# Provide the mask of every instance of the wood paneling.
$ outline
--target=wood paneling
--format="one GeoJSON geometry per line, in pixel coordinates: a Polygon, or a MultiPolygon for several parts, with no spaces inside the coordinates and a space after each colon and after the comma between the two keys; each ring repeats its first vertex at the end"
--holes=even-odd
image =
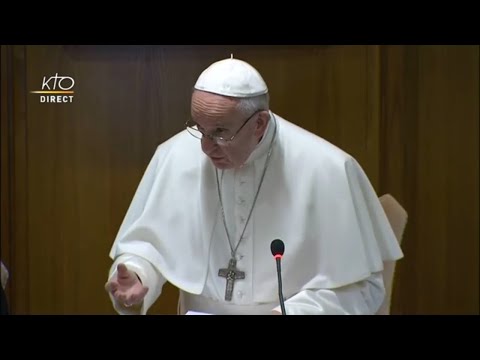
{"type": "Polygon", "coordinates": [[[409,214],[409,221],[403,244],[406,258],[399,263],[394,293],[393,312],[406,314],[479,314],[479,253],[478,172],[479,141],[478,137],[479,107],[479,46],[392,46],[385,49],[382,56],[383,76],[383,101],[381,163],[382,191],[392,193],[405,207],[409,214]]]}
{"type": "MultiPolygon", "coordinates": [[[[390,192],[405,206],[410,216],[404,243],[405,258],[399,263],[393,306],[396,313],[478,313],[478,47],[353,46],[52,46],[2,47],[2,250],[7,249],[12,270],[11,294],[13,309],[18,313],[114,313],[103,287],[110,264],[108,252],[142,175],[157,145],[181,130],[189,111],[191,89],[200,72],[213,61],[230,56],[246,60],[259,69],[270,87],[272,110],[287,119],[323,137],[354,155],[362,165],[379,193],[390,192]],[[65,104],[40,103],[38,94],[29,93],[40,88],[43,78],[57,74],[75,78],[74,102],[65,104]],[[3,91],[9,87],[4,74],[11,74],[12,84],[9,97],[3,91]],[[11,129],[5,146],[3,129],[11,129]]],[[[165,291],[150,313],[176,313],[177,290],[166,284],[165,291]]]]}
{"type": "Polygon", "coordinates": [[[29,273],[30,262],[29,256],[27,202],[28,196],[26,183],[28,170],[27,157],[27,139],[26,122],[27,114],[26,99],[25,46],[2,46],[1,99],[2,109],[1,113],[2,133],[2,177],[1,195],[2,201],[1,213],[2,225],[1,241],[2,245],[2,259],[7,267],[10,275],[7,292],[11,313],[25,314],[30,312],[29,273]]]}
{"type": "Polygon", "coordinates": [[[397,263],[392,300],[392,312],[396,314],[405,313],[414,313],[414,309],[411,305],[411,301],[417,297],[417,277],[411,268],[417,268],[416,237],[415,229],[418,225],[416,202],[417,184],[416,174],[418,133],[417,129],[418,123],[417,111],[418,91],[418,75],[417,48],[405,46],[390,46],[382,48],[381,56],[382,66],[382,96],[382,117],[380,135],[380,174],[381,178],[380,193],[390,193],[401,203],[408,213],[409,218],[402,243],[405,258],[397,263]]]}
{"type": "Polygon", "coordinates": [[[479,313],[478,228],[479,224],[478,201],[478,193],[479,81],[479,57],[478,46],[426,46],[421,48],[418,54],[418,90],[419,96],[418,109],[417,214],[417,222],[422,225],[417,228],[417,247],[418,261],[424,271],[416,273],[420,290],[417,304],[419,312],[441,313],[446,309],[454,313],[479,313]]]}
{"type": "MultiPolygon", "coordinates": [[[[0,259],[11,272],[11,249],[12,228],[11,223],[12,219],[11,212],[11,188],[12,184],[11,173],[12,175],[10,155],[12,152],[9,148],[13,142],[12,126],[13,126],[10,112],[12,100],[9,98],[8,94],[13,92],[7,90],[13,82],[13,74],[10,70],[11,64],[7,64],[7,60],[11,59],[11,55],[6,55],[10,50],[8,46],[0,45],[0,132],[1,160],[0,164],[1,178],[1,195],[0,199],[1,211],[1,232],[0,259]]],[[[10,286],[11,282],[7,282],[6,296],[10,298],[10,286]]]]}

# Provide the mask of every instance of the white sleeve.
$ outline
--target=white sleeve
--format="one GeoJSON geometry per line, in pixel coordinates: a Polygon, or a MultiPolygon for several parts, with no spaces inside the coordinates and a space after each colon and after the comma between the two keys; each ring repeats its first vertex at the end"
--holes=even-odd
{"type": "MultiPolygon", "coordinates": [[[[332,289],[304,290],[285,301],[285,309],[287,315],[371,315],[375,314],[382,304],[385,297],[385,291],[382,272],[374,274],[366,280],[336,289],[332,289]]],[[[281,312],[280,305],[273,310],[281,312]]]]}
{"type": "Polygon", "coordinates": [[[147,311],[155,302],[161,294],[163,286],[166,282],[166,280],[155,268],[150,262],[143,258],[130,254],[124,254],[116,258],[110,269],[109,278],[110,279],[116,274],[116,270],[119,263],[124,263],[128,269],[134,271],[140,279],[143,285],[148,287],[149,290],[145,296],[140,312],[141,313],[135,312],[130,308],[125,307],[116,301],[111,294],[109,294],[114,308],[120,315],[146,315],[147,311]]]}

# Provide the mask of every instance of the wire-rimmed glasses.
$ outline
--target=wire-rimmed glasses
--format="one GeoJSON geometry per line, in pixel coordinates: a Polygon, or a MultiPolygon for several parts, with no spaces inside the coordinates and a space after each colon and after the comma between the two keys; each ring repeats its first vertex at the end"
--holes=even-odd
{"type": "Polygon", "coordinates": [[[202,130],[198,129],[198,124],[191,119],[186,122],[185,125],[186,128],[189,133],[196,138],[201,139],[205,137],[209,138],[212,142],[222,146],[226,146],[235,139],[238,134],[248,122],[251,119],[258,113],[264,110],[257,110],[249,117],[248,117],[240,127],[233,135],[229,136],[230,131],[224,132],[226,131],[217,131],[210,134],[205,134],[202,130]]]}

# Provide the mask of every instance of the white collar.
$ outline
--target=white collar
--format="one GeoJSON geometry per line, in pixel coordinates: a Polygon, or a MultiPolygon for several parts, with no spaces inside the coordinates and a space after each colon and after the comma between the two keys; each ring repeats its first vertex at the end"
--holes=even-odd
{"type": "Polygon", "coordinates": [[[243,167],[247,166],[252,163],[260,159],[265,156],[268,152],[272,143],[272,138],[276,132],[275,131],[278,126],[278,124],[274,114],[269,110],[270,118],[267,124],[267,127],[261,140],[247,159],[244,164],[243,167]]]}

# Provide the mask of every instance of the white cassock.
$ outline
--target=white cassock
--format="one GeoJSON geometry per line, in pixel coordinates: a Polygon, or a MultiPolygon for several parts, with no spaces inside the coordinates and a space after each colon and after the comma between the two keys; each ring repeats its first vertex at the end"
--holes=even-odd
{"type": "MultiPolygon", "coordinates": [[[[226,278],[219,276],[219,269],[228,267],[231,251],[223,221],[214,166],[201,150],[200,142],[184,130],[158,147],[143,177],[109,255],[114,261],[110,273],[110,278],[120,261],[135,272],[149,288],[140,313],[145,314],[161,293],[163,285],[168,281],[180,289],[182,304],[180,313],[190,310],[215,314],[270,314],[273,308],[279,311],[277,271],[270,247],[273,239],[281,239],[285,244],[285,252],[281,263],[283,291],[287,314],[374,314],[382,303],[385,293],[382,277],[383,261],[399,260],[403,255],[375,192],[359,164],[348,154],[321,138],[272,113],[265,135],[242,169],[218,171],[227,227],[234,247],[244,233],[236,252],[237,268],[245,273],[244,279],[235,281],[231,302],[225,300],[226,278]],[[277,129],[270,160],[251,218],[247,220],[264,168],[275,128],[277,129]]],[[[114,301],[114,307],[119,313],[126,314],[130,311],[114,301]]]]}

